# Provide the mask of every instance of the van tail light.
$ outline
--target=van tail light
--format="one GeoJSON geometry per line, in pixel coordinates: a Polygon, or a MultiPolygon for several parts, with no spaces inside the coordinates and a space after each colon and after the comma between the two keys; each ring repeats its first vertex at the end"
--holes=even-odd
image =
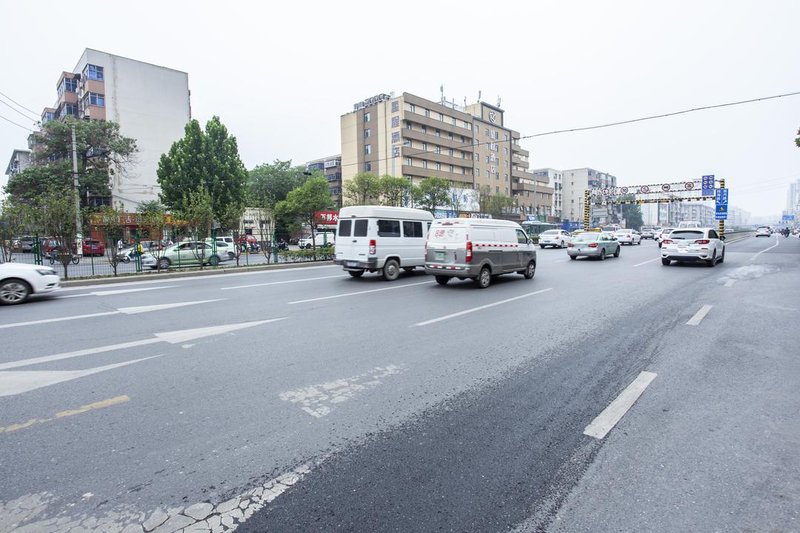
{"type": "Polygon", "coordinates": [[[706,245],[710,244],[710,240],[706,239],[695,240],[695,244],[706,245]]]}
{"type": "Polygon", "coordinates": [[[471,241],[467,241],[466,246],[466,256],[465,260],[468,264],[472,261],[473,255],[473,245],[471,241]]]}
{"type": "Polygon", "coordinates": [[[376,240],[372,238],[369,242],[369,255],[376,255],[376,240]]]}
{"type": "Polygon", "coordinates": [[[665,239],[662,241],[662,245],[665,244],[671,244],[674,242],[670,239],[665,239]]]}
{"type": "Polygon", "coordinates": [[[591,248],[596,248],[598,246],[597,243],[591,243],[587,246],[591,248]]]}

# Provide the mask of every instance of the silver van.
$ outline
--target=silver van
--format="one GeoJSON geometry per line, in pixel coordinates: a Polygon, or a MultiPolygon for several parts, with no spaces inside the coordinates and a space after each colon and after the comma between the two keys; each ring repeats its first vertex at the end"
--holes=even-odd
{"type": "Polygon", "coordinates": [[[481,289],[488,287],[493,276],[515,272],[521,274],[528,280],[534,277],[536,266],[536,251],[534,245],[520,225],[515,222],[503,220],[458,218],[435,220],[429,232],[426,243],[425,272],[435,276],[437,283],[444,286],[453,277],[460,279],[473,279],[481,289]]]}

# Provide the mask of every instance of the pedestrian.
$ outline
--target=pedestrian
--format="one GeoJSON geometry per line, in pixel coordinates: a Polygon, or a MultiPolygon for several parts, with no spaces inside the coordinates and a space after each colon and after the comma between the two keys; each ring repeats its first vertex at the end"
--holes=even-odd
{"type": "Polygon", "coordinates": [[[117,251],[120,252],[122,251],[123,247],[123,242],[121,238],[117,240],[117,251]]]}

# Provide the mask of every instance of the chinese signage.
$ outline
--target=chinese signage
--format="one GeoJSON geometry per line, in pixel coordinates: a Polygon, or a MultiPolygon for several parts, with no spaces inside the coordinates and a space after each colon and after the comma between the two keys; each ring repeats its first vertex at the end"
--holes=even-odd
{"type": "Polygon", "coordinates": [[[314,218],[316,224],[327,225],[336,225],[338,221],[338,211],[319,211],[315,213],[314,218]]]}
{"type": "Polygon", "coordinates": [[[381,102],[387,101],[391,99],[391,96],[387,94],[379,94],[361,101],[354,104],[354,111],[366,108],[381,102]]]}

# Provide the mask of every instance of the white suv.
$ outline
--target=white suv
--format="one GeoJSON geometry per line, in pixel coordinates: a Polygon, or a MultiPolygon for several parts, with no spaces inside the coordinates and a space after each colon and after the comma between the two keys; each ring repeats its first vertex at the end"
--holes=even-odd
{"type": "Polygon", "coordinates": [[[662,265],[670,265],[671,261],[686,262],[704,262],[712,268],[717,262],[724,262],[725,248],[724,237],[720,237],[714,228],[679,228],[674,230],[662,241],[661,253],[662,265]]]}

